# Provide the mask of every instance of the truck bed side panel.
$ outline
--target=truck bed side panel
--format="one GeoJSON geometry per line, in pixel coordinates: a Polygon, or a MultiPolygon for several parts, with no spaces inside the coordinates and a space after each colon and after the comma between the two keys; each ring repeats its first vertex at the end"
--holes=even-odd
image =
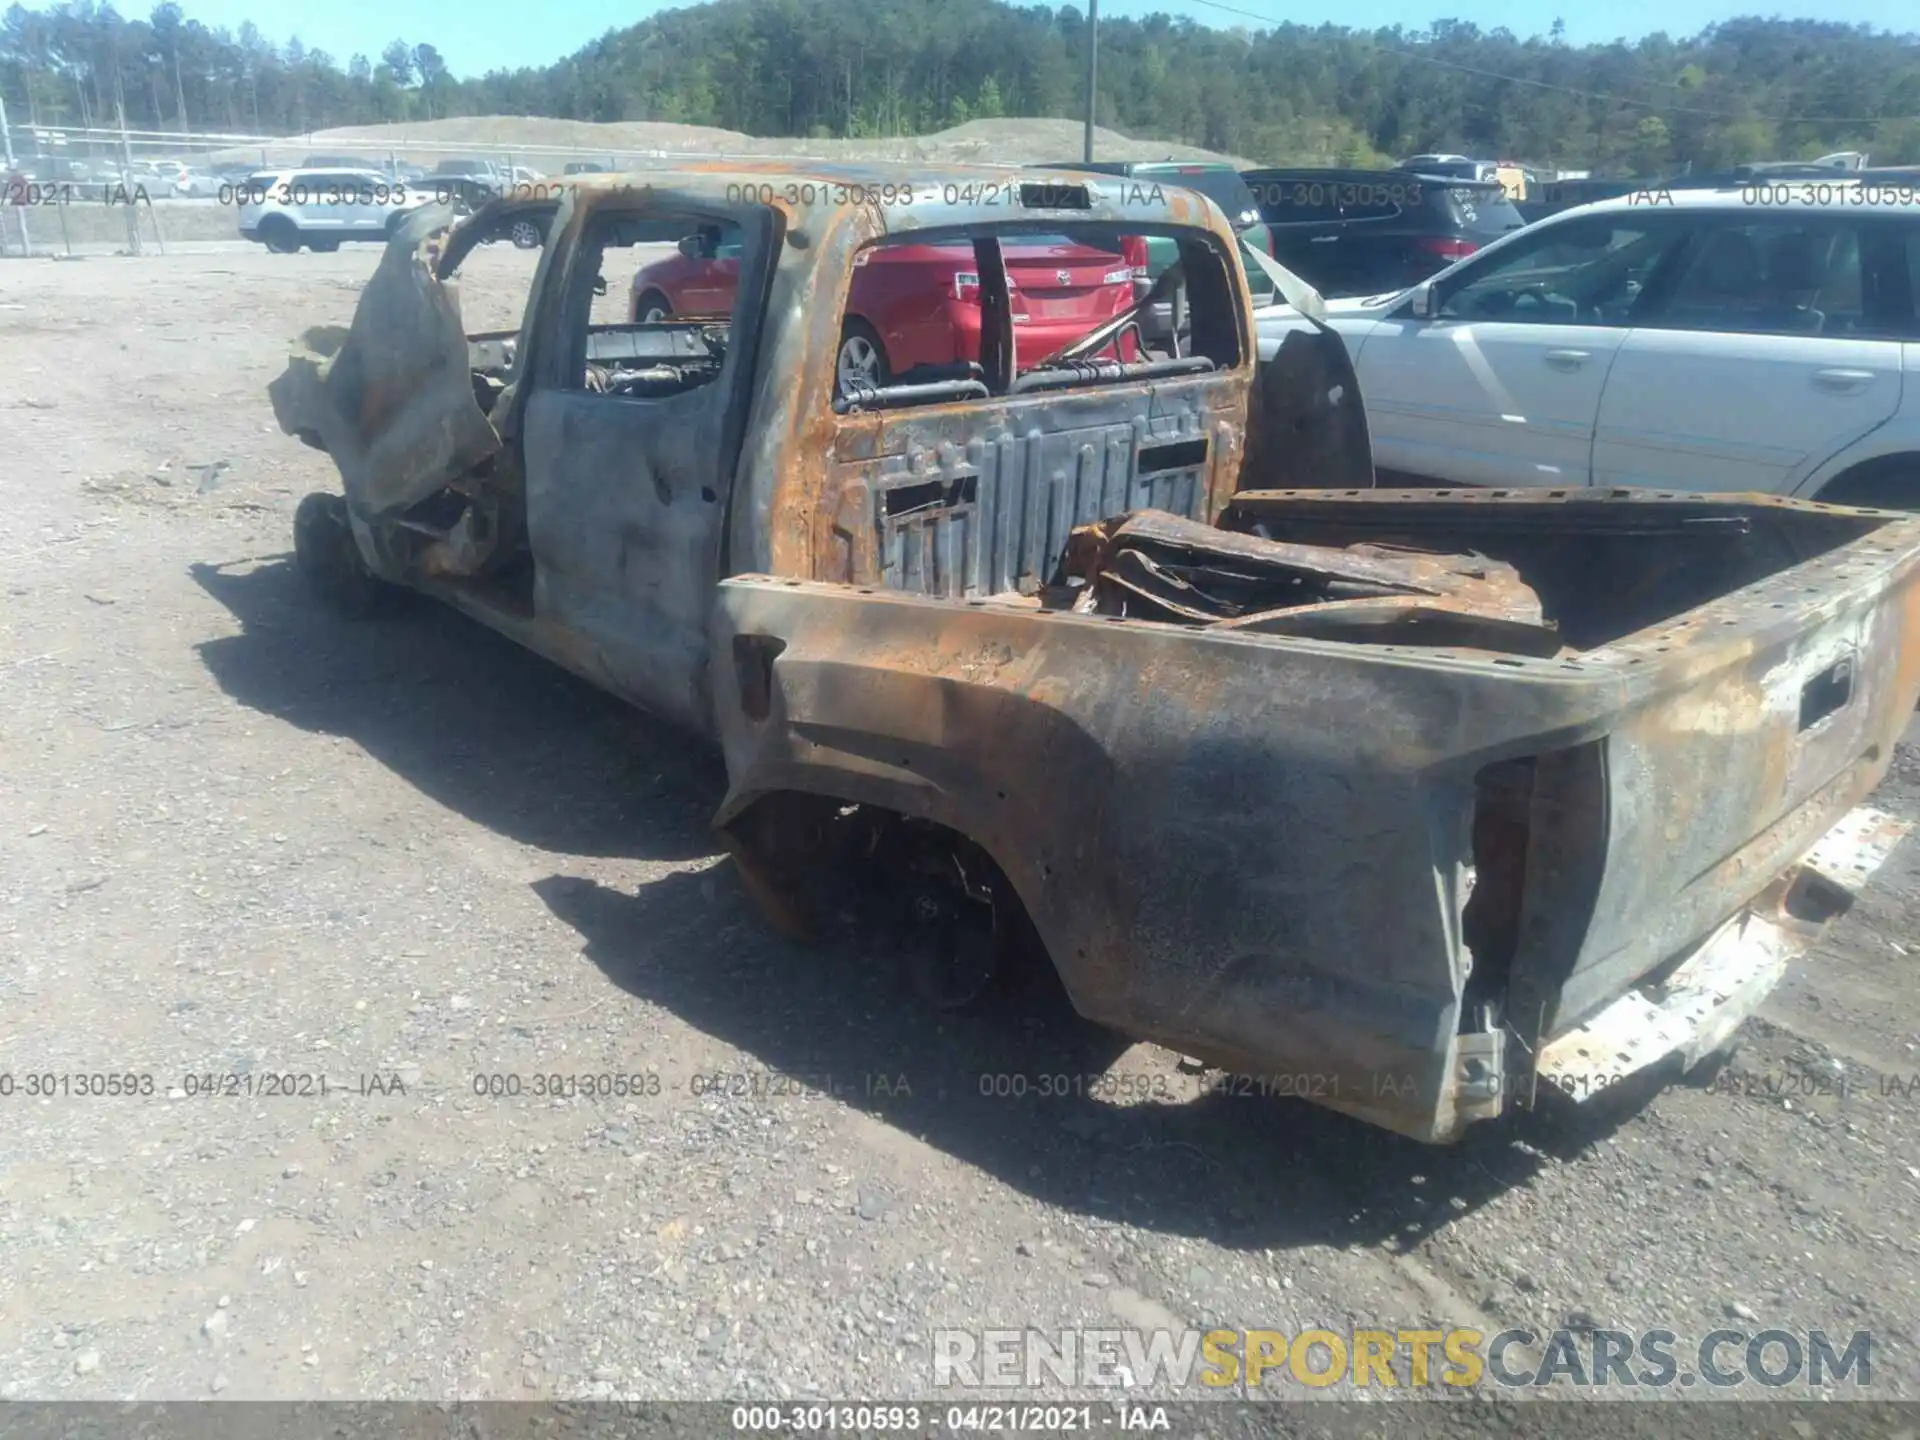
{"type": "Polygon", "coordinates": [[[716,700],[732,783],[723,823],[769,792],[797,789],[885,806],[953,826],[985,846],[1018,890],[1079,1010],[1091,1018],[1228,1064],[1313,1078],[1329,1102],[1418,1134],[1433,1129],[1462,985],[1457,926],[1474,774],[1486,758],[1548,737],[1582,739],[1604,710],[1605,693],[1549,678],[1519,686],[1492,664],[1450,666],[1411,655],[1356,658],[1343,646],[1208,634],[1180,628],[745,577],[724,582],[715,640],[716,700]],[[1381,1076],[1410,1093],[1377,1095],[1381,1076]]]}
{"type": "Polygon", "coordinates": [[[715,626],[715,697],[732,787],[720,820],[730,825],[767,793],[797,790],[879,805],[949,825],[983,845],[1017,889],[1079,1010],[1117,1029],[1256,1073],[1307,1077],[1327,1102],[1423,1139],[1454,1134],[1455,1039],[1492,973],[1510,988],[1509,1022],[1525,1047],[1566,1029],[1708,935],[1766,888],[1877,783],[1920,693],[1920,522],[1893,522],[1872,535],[1688,611],[1670,626],[1571,657],[1537,658],[1262,636],[762,577],[724,581],[715,626]],[[1489,775],[1525,773],[1533,817],[1520,834],[1524,877],[1504,876],[1481,828],[1489,775]],[[1508,880],[1520,911],[1510,958],[1469,939],[1469,895],[1504,892],[1508,880]]]}

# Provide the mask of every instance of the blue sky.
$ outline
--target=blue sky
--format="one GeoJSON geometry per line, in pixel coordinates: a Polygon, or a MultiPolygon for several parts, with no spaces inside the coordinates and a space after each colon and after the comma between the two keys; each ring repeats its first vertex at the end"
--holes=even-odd
{"type": "MultiPolygon", "coordinates": [[[[328,50],[342,63],[356,50],[374,57],[393,38],[436,44],[456,75],[467,76],[492,68],[552,62],[605,32],[673,6],[647,0],[623,8],[582,0],[459,0],[335,0],[318,7],[305,0],[182,0],[189,16],[209,25],[235,27],[250,18],[277,43],[296,33],[309,46],[328,50]]],[[[1523,36],[1545,32],[1557,16],[1565,19],[1568,39],[1575,43],[1639,37],[1661,28],[1674,35],[1691,34],[1710,24],[1744,14],[1804,14],[1891,29],[1920,29],[1920,13],[1910,0],[1828,0],[1780,13],[1752,0],[1627,0],[1612,6],[1564,0],[1336,0],[1221,0],[1217,6],[1192,0],[1102,0],[1102,15],[1137,16],[1160,10],[1216,26],[1259,25],[1231,11],[1308,24],[1335,23],[1364,28],[1396,24],[1417,28],[1449,14],[1489,29],[1503,26],[1523,36]]]]}

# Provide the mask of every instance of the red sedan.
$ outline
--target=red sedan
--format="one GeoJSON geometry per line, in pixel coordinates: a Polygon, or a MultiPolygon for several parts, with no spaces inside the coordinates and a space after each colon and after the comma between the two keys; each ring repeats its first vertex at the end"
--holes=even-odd
{"type": "MultiPolygon", "coordinates": [[[[981,333],[979,282],[972,245],[963,243],[878,245],[859,256],[842,335],[838,367],[842,385],[855,378],[883,386],[922,366],[946,366],[979,360],[981,333]]],[[[1133,305],[1135,270],[1125,257],[1059,236],[1032,236],[1002,245],[1008,275],[1017,356],[1022,367],[1047,357],[1133,305]]],[[[637,323],[657,323],[670,317],[725,316],[732,311],[742,247],[717,228],[683,239],[678,254],[640,269],[631,285],[631,317],[637,323]]],[[[1135,358],[1131,336],[1118,343],[1121,356],[1135,358]]]]}

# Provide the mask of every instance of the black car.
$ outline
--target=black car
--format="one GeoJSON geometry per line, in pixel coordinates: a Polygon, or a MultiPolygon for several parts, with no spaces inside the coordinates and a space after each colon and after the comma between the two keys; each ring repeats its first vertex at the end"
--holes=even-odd
{"type": "Polygon", "coordinates": [[[1661,178],[1586,178],[1544,182],[1530,189],[1525,199],[1517,202],[1517,208],[1527,223],[1582,205],[1633,194],[1657,196],[1683,190],[1742,188],[1763,184],[1798,184],[1808,182],[1842,182],[1867,177],[1871,172],[1841,171],[1829,166],[1778,164],[1741,165],[1727,170],[1697,172],[1661,178]]]}
{"type": "Polygon", "coordinates": [[[1467,181],[1403,171],[1303,168],[1242,171],[1268,229],[1273,257],[1328,297],[1377,294],[1409,287],[1526,223],[1498,182],[1467,181]]]}

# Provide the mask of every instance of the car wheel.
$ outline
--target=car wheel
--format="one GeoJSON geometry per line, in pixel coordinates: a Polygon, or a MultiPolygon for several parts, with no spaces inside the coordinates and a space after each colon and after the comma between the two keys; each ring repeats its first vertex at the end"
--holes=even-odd
{"type": "Polygon", "coordinates": [[[315,253],[333,253],[338,251],[341,243],[339,237],[326,237],[308,239],[308,248],[315,253]]]}
{"type": "Polygon", "coordinates": [[[860,319],[850,319],[845,322],[836,362],[837,389],[844,395],[852,382],[878,387],[888,384],[889,373],[883,342],[870,325],[860,319]]]}
{"type": "Polygon", "coordinates": [[[282,217],[270,217],[259,226],[259,233],[268,250],[274,253],[287,254],[296,253],[300,248],[302,241],[297,226],[292,222],[282,217]]]}
{"type": "Polygon", "coordinates": [[[634,303],[634,323],[659,324],[671,318],[671,307],[665,296],[656,290],[645,291],[634,303]]]}
{"type": "Polygon", "coordinates": [[[533,221],[526,218],[514,222],[510,228],[509,235],[515,247],[522,249],[537,249],[543,244],[544,238],[541,228],[533,221]]]}
{"type": "Polygon", "coordinates": [[[367,569],[350,526],[344,497],[328,493],[311,493],[301,501],[294,516],[295,565],[315,595],[326,608],[349,619],[366,619],[387,609],[399,592],[367,569]]]}

